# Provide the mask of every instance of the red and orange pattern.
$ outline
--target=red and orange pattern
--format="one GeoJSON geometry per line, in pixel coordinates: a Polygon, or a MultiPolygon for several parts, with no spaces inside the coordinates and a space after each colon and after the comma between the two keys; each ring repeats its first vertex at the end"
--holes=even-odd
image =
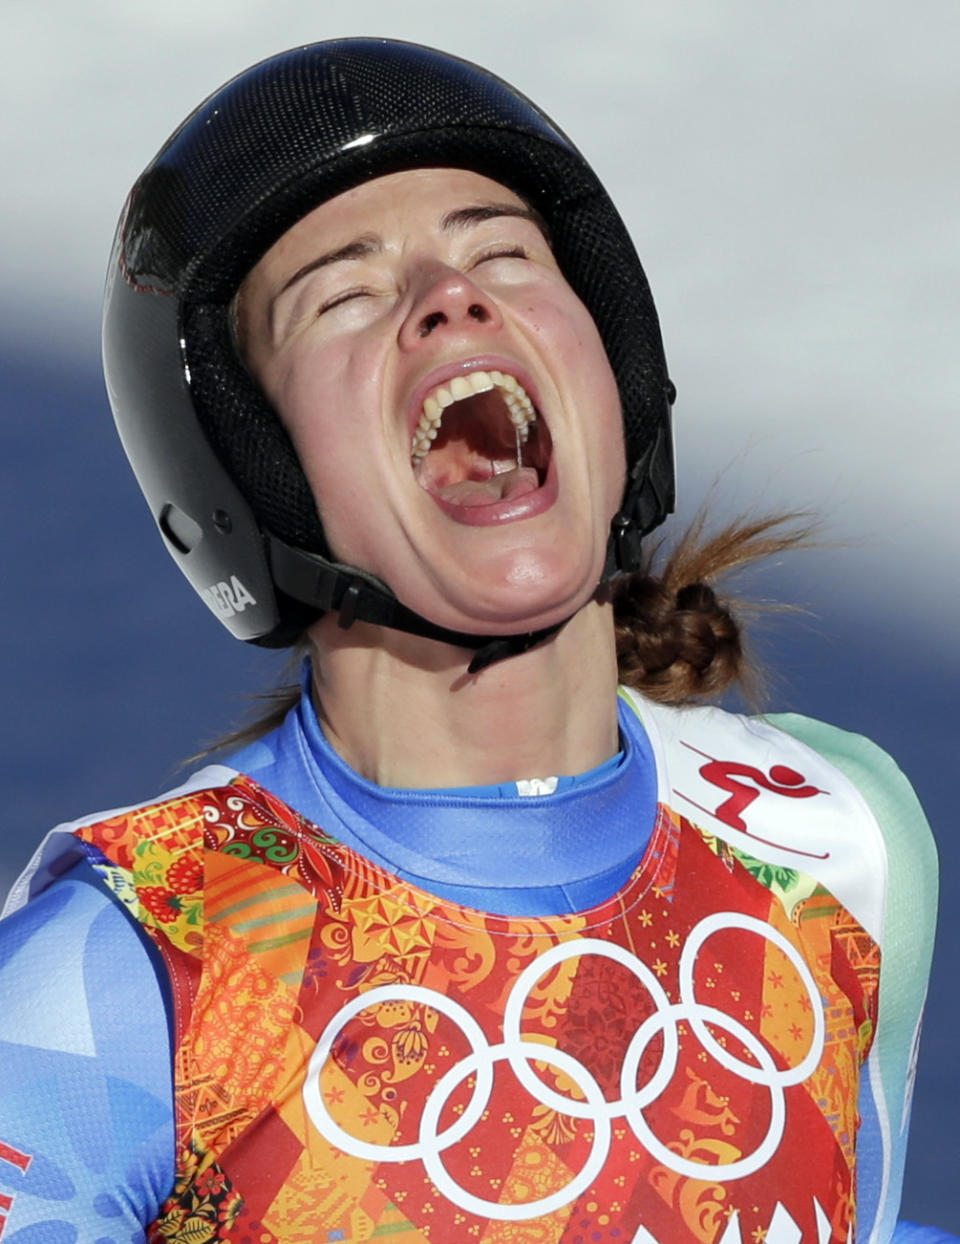
{"type": "Polygon", "coordinates": [[[184,1244],[395,1240],[415,1244],[476,1240],[482,1244],[632,1244],[641,1226],[660,1244],[716,1243],[735,1217],[742,1241],[760,1240],[782,1205],[806,1238],[846,1241],[854,1210],[857,1079],[873,1035],[879,962],[877,947],[840,905],[809,877],[760,864],[663,808],[650,847],[633,878],[617,896],[589,912],[558,918],[514,919],[471,911],[417,890],[345,849],[244,777],[228,787],[196,793],[83,828],[79,835],[107,857],[103,876],[150,933],[169,967],[177,1018],[178,1181],[153,1236],[184,1244]],[[478,1041],[494,1059],[488,1096],[469,1128],[427,1168],[424,1140],[470,1115],[482,1075],[478,1041]],[[583,1083],[591,1077],[609,1104],[655,1081],[675,1039],[676,1067],[636,1117],[600,1106],[583,1083]],[[520,1080],[505,1051],[505,1020],[526,970],[519,1024],[534,1092],[520,1080]],[[785,1082],[819,1038],[823,1051],[809,1075],[774,1092],[763,1079],[785,1082]],[[644,1024],[649,1035],[630,1084],[620,1083],[632,1043],[644,1024]],[[707,1034],[682,1012],[686,969],[707,1034]],[[782,1133],[771,1146],[779,1093],[783,1100],[782,1133]],[[435,1119],[427,1116],[438,1091],[446,1098],[435,1119]],[[683,951],[692,936],[702,943],[693,959],[683,951]],[[542,1200],[545,1210],[531,1217],[523,1207],[542,1200]],[[310,1107],[310,1083],[323,1109],[310,1107]],[[329,1051],[317,1065],[317,1042],[329,1051]]]}

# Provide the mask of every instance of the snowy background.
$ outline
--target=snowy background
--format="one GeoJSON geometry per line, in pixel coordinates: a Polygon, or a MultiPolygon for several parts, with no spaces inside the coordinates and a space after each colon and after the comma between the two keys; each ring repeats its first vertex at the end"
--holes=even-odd
{"type": "Polygon", "coordinates": [[[480,5],[354,0],[348,5],[292,0],[87,0],[7,0],[0,14],[0,368],[3,557],[0,662],[6,695],[4,832],[0,838],[0,892],[9,883],[41,831],[56,820],[146,797],[173,781],[177,762],[236,721],[248,696],[276,676],[278,658],[232,643],[164,557],[113,435],[99,373],[99,299],[112,232],[128,187],[171,130],[205,94],[251,62],[298,43],[357,33],[426,42],[488,65],[537,100],[588,154],[632,229],[658,301],[671,369],[680,391],[677,413],[682,509],[689,514],[710,490],[717,517],[746,508],[812,507],[826,519],[835,547],[792,557],[751,583],[753,592],[805,604],[810,614],[783,621],[760,644],[778,670],[773,706],[800,710],[872,736],[895,754],[918,788],[940,843],[946,895],[918,1089],[905,1212],[960,1232],[954,1185],[960,1166],[955,1120],[960,1082],[954,1055],[960,919],[953,892],[960,854],[946,783],[957,779],[958,504],[954,482],[960,458],[956,309],[960,275],[956,134],[959,98],[956,0],[814,0],[803,5],[747,0],[591,0],[590,5],[492,0],[480,5]]]}

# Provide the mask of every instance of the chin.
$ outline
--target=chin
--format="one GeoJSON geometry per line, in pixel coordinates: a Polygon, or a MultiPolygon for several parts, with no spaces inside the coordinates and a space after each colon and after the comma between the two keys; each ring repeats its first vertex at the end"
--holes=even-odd
{"type": "Polygon", "coordinates": [[[558,556],[555,565],[545,564],[543,557],[514,558],[495,575],[476,571],[437,601],[423,601],[422,607],[410,601],[404,601],[435,622],[453,629],[479,634],[519,634],[562,623],[594,599],[602,570],[602,560],[589,559],[588,563],[578,574],[568,558],[558,556]]]}

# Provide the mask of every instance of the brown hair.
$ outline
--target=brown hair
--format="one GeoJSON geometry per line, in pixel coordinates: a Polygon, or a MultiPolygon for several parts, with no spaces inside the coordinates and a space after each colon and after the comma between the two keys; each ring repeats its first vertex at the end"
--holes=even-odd
{"type": "Polygon", "coordinates": [[[714,699],[735,688],[752,707],[758,707],[764,678],[758,664],[746,654],[740,615],[762,609],[781,609],[790,607],[749,603],[715,591],[717,584],[732,572],[790,549],[811,545],[816,525],[808,514],[794,513],[738,518],[705,538],[706,514],[701,511],[665,557],[662,543],[653,547],[644,569],[611,585],[620,681],[657,701],[677,705],[700,699],[714,699]]]}
{"type": "MultiPolygon", "coordinates": [[[[677,705],[696,700],[713,699],[737,689],[752,708],[759,707],[763,682],[761,669],[745,648],[740,614],[791,607],[748,602],[714,591],[719,582],[731,573],[790,549],[811,546],[816,524],[803,512],[741,518],[705,537],[706,515],[701,511],[669,551],[663,541],[653,546],[641,571],[614,581],[607,591],[613,605],[619,676],[621,682],[660,702],[677,705]]],[[[291,653],[290,680],[254,698],[263,708],[254,719],[189,759],[193,761],[212,752],[247,745],[276,728],[300,698],[300,685],[294,671],[310,647],[304,638],[291,653]]]]}

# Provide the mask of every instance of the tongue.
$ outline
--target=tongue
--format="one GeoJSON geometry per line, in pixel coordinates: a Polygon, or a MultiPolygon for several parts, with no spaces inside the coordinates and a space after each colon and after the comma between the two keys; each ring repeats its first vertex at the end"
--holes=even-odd
{"type": "Polygon", "coordinates": [[[535,490],[540,486],[537,471],[529,467],[519,467],[494,475],[485,481],[466,479],[437,489],[434,494],[449,503],[465,507],[476,507],[493,504],[499,501],[515,499],[535,490]]]}

